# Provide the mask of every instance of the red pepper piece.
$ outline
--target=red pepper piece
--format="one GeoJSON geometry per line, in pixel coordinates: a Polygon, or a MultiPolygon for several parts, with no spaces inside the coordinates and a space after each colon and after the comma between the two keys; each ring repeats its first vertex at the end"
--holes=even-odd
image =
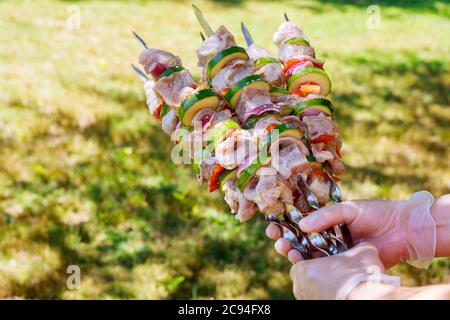
{"type": "Polygon", "coordinates": [[[218,164],[217,164],[213,170],[210,177],[208,185],[209,185],[209,187],[208,191],[211,192],[212,192],[218,189],[220,185],[219,182],[219,178],[221,174],[225,169],[226,168],[224,168],[218,164]]]}

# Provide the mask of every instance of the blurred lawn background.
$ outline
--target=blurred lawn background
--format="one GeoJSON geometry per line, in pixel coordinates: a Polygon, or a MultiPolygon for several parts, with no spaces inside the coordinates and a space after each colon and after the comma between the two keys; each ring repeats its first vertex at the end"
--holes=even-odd
{"type": "MultiPolygon", "coordinates": [[[[177,53],[197,77],[195,49],[200,45],[199,28],[188,1],[0,1],[0,297],[41,298],[268,298],[292,298],[288,260],[277,255],[264,234],[265,223],[258,218],[242,225],[233,219],[219,193],[210,194],[196,182],[189,166],[174,166],[170,160],[171,143],[147,112],[142,84],[128,65],[137,61],[141,48],[130,35],[130,29],[136,30],[150,45],[177,53]],[[81,269],[81,290],[67,290],[66,267],[77,264],[81,269]],[[80,30],[67,29],[67,19],[78,11],[81,16],[80,30]]],[[[449,150],[450,132],[449,92],[450,86],[450,1],[329,0],[325,1],[194,1],[203,11],[212,26],[226,25],[243,46],[239,25],[242,19],[253,33],[256,42],[276,52],[270,40],[285,12],[305,29],[319,57],[327,60],[326,67],[333,80],[332,98],[337,106],[336,118],[343,133],[345,161],[348,169],[341,185],[346,199],[370,198],[401,199],[418,190],[426,189],[437,195],[450,192],[449,150]],[[381,7],[381,29],[373,30],[366,28],[367,9],[374,1],[381,7]]],[[[396,266],[389,272],[402,275],[406,286],[449,281],[449,259],[437,259],[428,271],[420,271],[406,265],[396,266]]]]}

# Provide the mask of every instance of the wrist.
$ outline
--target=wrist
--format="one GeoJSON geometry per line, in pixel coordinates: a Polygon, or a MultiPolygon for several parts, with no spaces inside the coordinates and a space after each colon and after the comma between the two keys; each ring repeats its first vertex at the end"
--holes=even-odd
{"type": "Polygon", "coordinates": [[[431,214],[436,225],[436,244],[435,257],[446,257],[450,256],[450,194],[437,198],[431,209],[431,214]]]}
{"type": "Polygon", "coordinates": [[[386,299],[394,294],[398,287],[389,284],[381,283],[363,282],[354,287],[349,294],[347,298],[349,300],[369,300],[386,299]]]}
{"type": "Polygon", "coordinates": [[[403,205],[403,210],[399,217],[401,228],[401,233],[404,243],[404,256],[406,261],[413,266],[420,268],[427,268],[431,262],[435,255],[436,243],[436,225],[430,211],[434,201],[433,195],[426,191],[421,191],[413,194],[403,205]]]}

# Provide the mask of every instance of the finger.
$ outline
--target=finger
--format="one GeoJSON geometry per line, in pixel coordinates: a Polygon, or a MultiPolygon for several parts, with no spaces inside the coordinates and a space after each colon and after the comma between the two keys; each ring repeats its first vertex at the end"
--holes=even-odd
{"type": "Polygon", "coordinates": [[[281,236],[281,231],[279,227],[275,224],[274,223],[270,223],[267,227],[266,229],[266,233],[267,237],[273,240],[276,240],[280,238],[281,236]]]}
{"type": "Polygon", "coordinates": [[[297,250],[293,249],[291,249],[290,251],[289,249],[288,256],[287,254],[289,261],[293,264],[294,264],[298,262],[303,260],[302,256],[301,255],[297,250]]]}
{"type": "MultiPolygon", "coordinates": [[[[288,258],[290,262],[294,264],[300,261],[302,261],[304,260],[300,253],[296,250],[295,249],[291,249],[288,253],[288,258]]],[[[325,254],[319,251],[313,251],[312,254],[312,258],[318,258],[325,257],[325,254]]]]}
{"type": "Polygon", "coordinates": [[[309,233],[312,232],[319,232],[327,229],[332,226],[344,223],[349,224],[356,218],[357,214],[357,203],[354,201],[347,201],[341,203],[321,208],[315,211],[306,217],[302,219],[299,223],[300,228],[305,232],[309,233]]]}
{"type": "Polygon", "coordinates": [[[291,268],[290,273],[289,275],[291,280],[295,283],[297,277],[302,270],[309,262],[310,261],[306,261],[302,260],[293,265],[291,268]]]}
{"type": "Polygon", "coordinates": [[[289,251],[290,249],[291,251],[291,246],[288,240],[287,240],[283,238],[279,238],[275,243],[275,245],[274,246],[276,251],[284,256],[287,256],[289,251]]]}

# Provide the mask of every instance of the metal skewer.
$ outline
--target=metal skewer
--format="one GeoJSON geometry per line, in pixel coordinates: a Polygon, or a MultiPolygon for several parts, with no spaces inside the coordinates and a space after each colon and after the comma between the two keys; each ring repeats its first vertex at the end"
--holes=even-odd
{"type": "Polygon", "coordinates": [[[133,64],[131,64],[131,65],[133,69],[144,82],[150,81],[150,80],[145,73],[136,66],[133,64]]]}
{"type": "Polygon", "coordinates": [[[330,196],[333,201],[337,203],[342,202],[342,195],[341,191],[339,187],[335,181],[333,177],[331,169],[328,163],[326,161],[323,166],[328,177],[330,181],[330,196]]]}
{"type": "Polygon", "coordinates": [[[289,19],[286,13],[284,13],[284,17],[286,22],[290,21],[289,20],[289,19]]]}
{"type": "Polygon", "coordinates": [[[212,29],[204,17],[200,9],[193,4],[192,5],[193,9],[197,19],[204,31],[206,35],[207,36],[209,37],[214,33],[212,29]]]}
{"type": "MultiPolygon", "coordinates": [[[[331,240],[329,233],[325,231],[320,233],[314,232],[307,235],[309,239],[312,246],[317,250],[323,253],[328,256],[333,255],[339,253],[339,250],[331,240]]],[[[297,227],[300,221],[304,217],[300,211],[294,206],[290,204],[285,204],[286,220],[294,222],[297,227]]],[[[300,233],[301,231],[298,226],[298,229],[300,233]]]]}
{"type": "MultiPolygon", "coordinates": [[[[330,197],[333,201],[334,203],[338,203],[342,202],[342,194],[340,189],[338,185],[335,181],[332,174],[330,166],[328,162],[324,162],[324,169],[330,180],[330,197]]],[[[340,224],[338,226],[344,239],[345,244],[344,242],[345,248],[342,249],[345,250],[353,246],[351,235],[347,225],[345,224],[340,224]]],[[[335,239],[339,239],[339,238],[334,235],[335,239]]]]}
{"type": "Polygon", "coordinates": [[[203,42],[204,40],[205,42],[205,37],[202,32],[200,32],[200,36],[203,42]]]}
{"type": "Polygon", "coordinates": [[[148,47],[147,43],[136,33],[133,30],[131,31],[133,35],[144,48],[147,49],[148,47]]]}
{"type": "Polygon", "coordinates": [[[249,31],[246,27],[242,21],[241,23],[241,30],[248,47],[254,43],[254,41],[249,31]]]}
{"type": "MultiPolygon", "coordinates": [[[[306,237],[300,232],[294,226],[287,222],[279,219],[276,214],[266,214],[266,220],[273,223],[277,225],[281,228],[282,233],[282,237],[289,241],[292,247],[299,252],[304,260],[308,260],[312,258],[311,253],[309,247],[309,243],[306,237]]],[[[283,218],[285,217],[281,216],[283,220],[283,218]]]]}
{"type": "Polygon", "coordinates": [[[309,188],[306,182],[302,176],[298,175],[297,179],[297,183],[304,194],[307,201],[310,206],[314,209],[318,209],[320,208],[319,203],[317,198],[314,194],[309,188]]]}

